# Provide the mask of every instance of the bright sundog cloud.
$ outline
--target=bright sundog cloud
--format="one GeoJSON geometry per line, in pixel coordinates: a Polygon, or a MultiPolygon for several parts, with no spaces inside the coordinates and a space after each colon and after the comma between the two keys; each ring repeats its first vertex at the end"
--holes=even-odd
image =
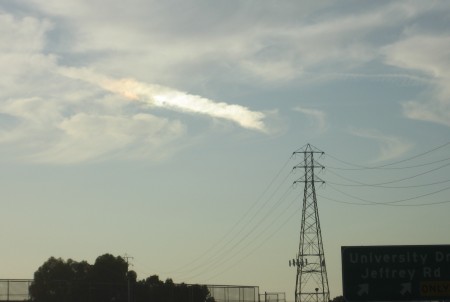
{"type": "Polygon", "coordinates": [[[234,122],[245,128],[266,132],[267,130],[263,121],[265,117],[264,113],[250,110],[243,106],[218,102],[196,95],[190,94],[167,87],[153,84],[142,83],[132,79],[125,79],[115,80],[103,75],[98,74],[88,69],[66,68],[60,68],[60,73],[68,77],[86,81],[99,86],[106,90],[119,94],[131,100],[142,101],[153,106],[182,111],[208,115],[212,117],[226,119],[234,122]]]}

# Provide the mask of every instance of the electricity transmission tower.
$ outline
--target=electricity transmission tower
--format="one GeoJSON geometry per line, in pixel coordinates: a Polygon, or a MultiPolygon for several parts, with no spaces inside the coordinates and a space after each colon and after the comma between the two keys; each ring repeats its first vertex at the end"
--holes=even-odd
{"type": "Polygon", "coordinates": [[[315,175],[315,169],[323,171],[324,167],[314,159],[314,155],[322,156],[325,153],[308,144],[306,146],[294,152],[293,155],[299,154],[303,155],[303,161],[294,167],[294,169],[304,169],[304,175],[295,181],[293,184],[304,183],[304,190],[299,247],[298,253],[296,258],[288,262],[297,268],[295,294],[295,302],[330,302],[330,297],[325,258],[322,239],[315,188],[315,183],[323,184],[325,182],[315,175]]]}

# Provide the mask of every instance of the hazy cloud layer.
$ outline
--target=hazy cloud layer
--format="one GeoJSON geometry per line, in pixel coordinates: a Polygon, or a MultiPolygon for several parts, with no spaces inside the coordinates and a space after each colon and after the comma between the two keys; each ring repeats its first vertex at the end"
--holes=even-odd
{"type": "Polygon", "coordinates": [[[10,14],[0,14],[0,27],[3,34],[0,39],[0,63],[4,66],[8,66],[8,72],[0,75],[2,86],[0,108],[0,142],[4,158],[15,158],[28,161],[65,164],[92,161],[107,160],[112,158],[161,160],[176,151],[186,133],[186,126],[179,121],[151,114],[142,105],[172,109],[183,112],[197,113],[232,121],[245,128],[261,131],[265,131],[264,114],[252,111],[243,106],[218,102],[158,85],[146,84],[132,80],[116,80],[110,77],[94,73],[86,68],[68,68],[59,66],[57,55],[46,52],[46,37],[54,26],[48,20],[31,17],[16,17],[10,14]],[[141,103],[129,102],[130,99],[142,101],[141,103]]]}
{"type": "MultiPolygon", "coordinates": [[[[239,85],[250,87],[291,87],[305,85],[316,80],[334,80],[336,75],[368,79],[375,76],[394,82],[400,78],[419,83],[425,92],[401,103],[404,115],[409,118],[450,126],[449,52],[450,44],[448,27],[439,25],[450,12],[450,6],[442,1],[363,2],[357,5],[351,1],[336,2],[290,1],[275,4],[271,1],[210,3],[206,1],[194,0],[183,2],[134,0],[127,2],[111,0],[106,7],[102,1],[20,0],[0,3],[0,64],[8,69],[0,75],[0,141],[3,153],[42,162],[79,162],[109,158],[140,157],[159,157],[163,149],[165,154],[173,154],[175,144],[186,138],[189,127],[187,121],[200,115],[227,121],[256,133],[271,133],[267,118],[256,99],[246,100],[239,104],[217,97],[216,90],[239,85]],[[183,113],[176,119],[152,108],[162,108],[183,113]],[[431,17],[437,22],[424,22],[431,17]],[[352,6],[352,12],[348,13],[347,6],[352,6]],[[135,129],[147,128],[148,132],[135,129]]],[[[298,111],[314,119],[321,131],[326,130],[326,115],[299,102],[298,111]]],[[[385,158],[406,149],[389,145],[386,140],[385,158]]],[[[265,112],[276,111],[283,104],[275,99],[265,112]]],[[[381,139],[376,135],[367,135],[376,141],[381,139]]]]}
{"type": "Polygon", "coordinates": [[[172,121],[146,113],[132,113],[120,98],[109,96],[85,85],[80,85],[58,74],[58,67],[54,56],[44,54],[44,35],[51,27],[48,21],[29,17],[19,18],[3,14],[0,18],[0,28],[8,35],[2,35],[0,39],[1,50],[0,60],[9,71],[0,75],[2,86],[0,108],[0,142],[4,158],[19,158],[27,161],[57,163],[75,163],[96,160],[103,160],[117,157],[126,158],[145,158],[158,160],[171,154],[171,148],[167,148],[173,141],[181,138],[185,132],[185,126],[178,121],[172,121]]]}

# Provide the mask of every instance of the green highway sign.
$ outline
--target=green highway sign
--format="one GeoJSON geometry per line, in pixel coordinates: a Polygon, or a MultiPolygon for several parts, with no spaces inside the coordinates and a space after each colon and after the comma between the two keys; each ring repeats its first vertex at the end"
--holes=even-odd
{"type": "Polygon", "coordinates": [[[342,266],[343,295],[346,301],[402,301],[425,300],[443,300],[450,299],[450,245],[407,245],[405,246],[349,246],[341,248],[342,266]]]}

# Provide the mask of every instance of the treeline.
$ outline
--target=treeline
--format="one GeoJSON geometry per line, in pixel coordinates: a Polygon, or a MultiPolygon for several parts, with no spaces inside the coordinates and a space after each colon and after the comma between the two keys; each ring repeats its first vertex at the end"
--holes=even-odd
{"type": "Polygon", "coordinates": [[[160,280],[158,276],[154,275],[142,280],[137,280],[136,272],[128,270],[128,264],[122,257],[118,257],[108,254],[104,254],[96,259],[94,265],[84,261],[78,262],[70,259],[66,261],[60,258],[51,257],[35,272],[33,281],[29,289],[31,301],[38,302],[148,302],[156,301],[163,302],[214,302],[206,286],[197,285],[175,284],[170,278],[164,282],[160,280]]]}

